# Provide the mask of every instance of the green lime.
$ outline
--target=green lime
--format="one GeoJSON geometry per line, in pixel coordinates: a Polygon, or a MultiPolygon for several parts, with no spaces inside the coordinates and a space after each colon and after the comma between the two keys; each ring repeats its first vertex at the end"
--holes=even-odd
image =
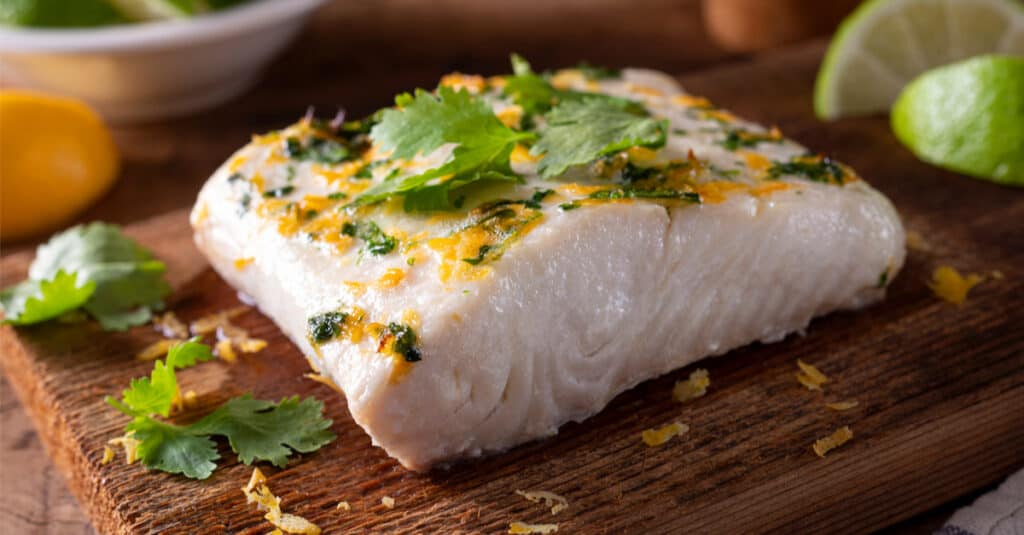
{"type": "Polygon", "coordinates": [[[830,120],[845,116],[875,113],[887,111],[908,82],[927,70],[982,54],[1024,55],[1024,4],[1019,0],[869,0],[856,9],[840,26],[827,52],[816,81],[814,100],[815,111],[819,118],[830,120]]]}
{"type": "Polygon", "coordinates": [[[914,80],[900,94],[892,109],[891,123],[896,136],[921,159],[947,169],[1005,184],[1024,186],[1024,57],[982,56],[929,71],[914,80]]]}
{"type": "Polygon", "coordinates": [[[0,4],[0,24],[21,26],[44,27],[89,27],[122,23],[127,21],[104,0],[2,0],[0,4]]]}

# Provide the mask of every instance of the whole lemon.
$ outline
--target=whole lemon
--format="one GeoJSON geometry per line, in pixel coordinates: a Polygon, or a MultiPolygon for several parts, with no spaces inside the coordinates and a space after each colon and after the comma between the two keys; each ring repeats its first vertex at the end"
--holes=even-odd
{"type": "Polygon", "coordinates": [[[119,166],[118,152],[111,136],[98,115],[85,104],[71,99],[18,90],[0,91],[0,239],[5,241],[25,238],[50,231],[69,221],[107,191],[116,178],[119,166]]]}

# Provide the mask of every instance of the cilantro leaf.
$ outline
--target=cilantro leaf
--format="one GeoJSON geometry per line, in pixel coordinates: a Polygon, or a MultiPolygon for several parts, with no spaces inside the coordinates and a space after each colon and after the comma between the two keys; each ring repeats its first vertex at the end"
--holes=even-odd
{"type": "Polygon", "coordinates": [[[512,98],[515,103],[521,107],[527,116],[544,113],[557,103],[562,96],[561,92],[556,89],[546,80],[541,76],[534,73],[529,63],[519,55],[513,54],[511,58],[514,75],[507,77],[503,92],[505,96],[512,98]]]}
{"type": "Polygon", "coordinates": [[[334,440],[335,434],[329,430],[332,420],[322,418],[322,403],[310,397],[299,402],[298,396],[282,399],[278,404],[271,401],[253,399],[248,395],[231,399],[214,412],[189,427],[191,433],[223,435],[227,437],[232,448],[243,463],[250,464],[255,460],[268,461],[278,467],[284,467],[292,450],[304,453],[311,452],[334,440]]]}
{"type": "Polygon", "coordinates": [[[95,291],[96,285],[94,281],[88,281],[81,286],[77,286],[77,276],[59,269],[51,280],[29,280],[0,292],[0,302],[5,312],[4,321],[17,325],[33,324],[52,319],[82,306],[95,291]]]}
{"type": "Polygon", "coordinates": [[[542,177],[549,178],[562,174],[571,166],[589,163],[601,157],[635,146],[654,148],[664,146],[669,123],[665,120],[657,120],[647,116],[634,107],[612,100],[600,98],[585,98],[581,100],[564,101],[551,110],[546,116],[547,126],[541,133],[538,141],[531,150],[532,155],[544,154],[538,165],[538,172],[542,177]]]}
{"type": "Polygon", "coordinates": [[[125,430],[140,442],[136,452],[146,467],[172,473],[179,473],[194,479],[207,479],[216,467],[215,461],[220,458],[215,442],[208,437],[194,432],[188,428],[167,424],[151,418],[138,417],[128,425],[125,430]]]}
{"type": "Polygon", "coordinates": [[[371,129],[371,138],[386,151],[393,151],[393,157],[406,159],[431,153],[447,144],[457,144],[451,156],[443,165],[414,176],[392,178],[379,183],[356,199],[356,205],[378,202],[396,195],[404,195],[406,211],[451,208],[450,192],[481,180],[519,180],[509,166],[509,155],[517,142],[534,139],[534,134],[516,131],[504,125],[485,101],[463,90],[457,91],[442,86],[436,95],[418,89],[413,97],[407,93],[396,97],[397,108],[383,111],[380,122],[371,129]]]}
{"type": "Polygon", "coordinates": [[[165,417],[169,415],[173,401],[179,392],[175,370],[193,366],[199,362],[212,360],[213,356],[209,346],[198,342],[198,337],[171,347],[165,360],[156,362],[150,377],[132,379],[129,389],[124,390],[120,404],[108,397],[106,402],[131,416],[147,416],[153,414],[159,414],[165,417]]]}
{"type": "MultiPolygon", "coordinates": [[[[101,223],[93,223],[74,227],[56,235],[38,248],[36,257],[29,269],[29,281],[55,281],[60,272],[74,275],[80,289],[91,285],[95,288],[81,306],[95,318],[108,330],[120,330],[149,321],[153,310],[163,308],[163,297],[171,290],[162,277],[166,267],[135,242],[123,235],[117,226],[101,223]]],[[[51,292],[45,307],[50,311],[66,307],[71,295],[65,292],[58,294],[51,292]]],[[[15,301],[9,297],[3,300],[4,309],[9,312],[15,301]]],[[[5,292],[12,296],[28,290],[11,289],[5,292]]],[[[35,321],[50,319],[41,314],[35,321]]]]}

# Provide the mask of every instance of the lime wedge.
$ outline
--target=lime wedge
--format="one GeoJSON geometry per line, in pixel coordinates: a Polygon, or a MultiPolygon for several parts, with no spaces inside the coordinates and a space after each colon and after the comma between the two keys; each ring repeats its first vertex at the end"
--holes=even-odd
{"type": "Polygon", "coordinates": [[[815,111],[819,118],[830,120],[844,116],[868,114],[887,111],[908,82],[929,69],[982,54],[994,53],[1024,56],[1024,4],[1019,0],[869,0],[856,9],[840,26],[828,50],[816,81],[814,100],[815,111]]]}
{"type": "Polygon", "coordinates": [[[982,56],[929,71],[911,82],[898,97],[891,114],[891,123],[896,136],[921,159],[947,169],[1005,184],[1024,186],[1024,57],[982,56]]]}
{"type": "Polygon", "coordinates": [[[910,82],[896,100],[891,117],[893,130],[906,147],[924,161],[955,171],[1015,186],[1024,186],[1024,57],[984,55],[931,71],[910,82]]]}

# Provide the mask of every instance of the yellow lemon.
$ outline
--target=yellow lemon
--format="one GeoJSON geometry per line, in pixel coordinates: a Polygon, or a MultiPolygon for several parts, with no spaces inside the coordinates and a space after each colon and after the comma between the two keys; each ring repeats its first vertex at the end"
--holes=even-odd
{"type": "Polygon", "coordinates": [[[0,91],[0,239],[5,241],[24,238],[55,229],[75,216],[102,195],[113,183],[117,175],[119,159],[112,137],[97,114],[83,103],[70,99],[23,91],[0,91]]]}

